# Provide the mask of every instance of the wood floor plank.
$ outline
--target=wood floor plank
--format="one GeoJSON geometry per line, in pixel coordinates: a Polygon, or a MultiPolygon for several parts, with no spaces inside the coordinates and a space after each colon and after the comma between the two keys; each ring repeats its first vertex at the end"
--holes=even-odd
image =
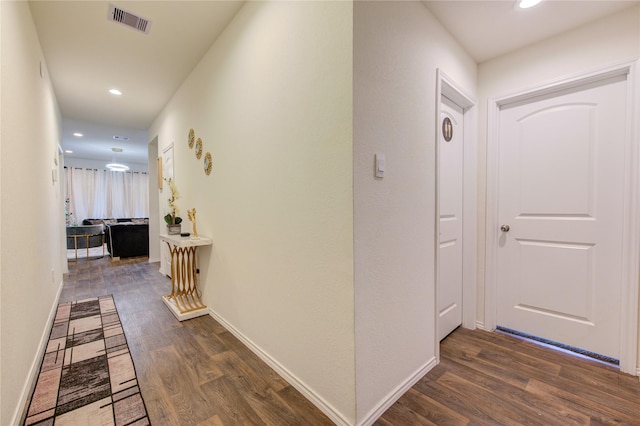
{"type": "MultiPolygon", "coordinates": [[[[537,357],[557,363],[563,366],[574,366],[591,371],[592,367],[596,368],[600,374],[608,374],[615,376],[620,374],[617,366],[597,360],[568,351],[562,350],[558,350],[549,345],[534,341],[515,338],[520,340],[517,350],[532,354],[537,357]],[[575,359],[581,359],[580,363],[576,364],[575,359]]],[[[509,338],[510,336],[505,336],[509,338]]]]}
{"type": "Polygon", "coordinates": [[[198,317],[189,321],[190,325],[189,330],[193,337],[208,356],[212,356],[230,350],[227,346],[218,336],[216,324],[219,324],[214,321],[208,321],[206,317],[198,317]]]}
{"type": "Polygon", "coordinates": [[[252,369],[265,380],[267,380],[270,386],[277,391],[289,386],[289,384],[271,368],[245,346],[234,336],[229,332],[218,334],[220,339],[232,347],[235,353],[252,369]]]}
{"type": "Polygon", "coordinates": [[[613,377],[620,377],[619,367],[565,350],[559,350],[549,345],[539,342],[500,332],[493,333],[477,330],[473,332],[469,330],[464,330],[465,336],[476,341],[479,339],[488,339],[495,343],[507,346],[514,351],[527,354],[539,359],[549,361],[562,367],[565,366],[580,369],[589,374],[597,371],[599,375],[607,375],[613,377]],[[582,362],[576,363],[577,358],[582,362]]]}
{"type": "Polygon", "coordinates": [[[277,394],[281,401],[289,407],[294,412],[300,420],[300,424],[304,425],[325,426],[329,426],[334,424],[327,416],[320,417],[314,414],[316,409],[314,405],[292,386],[288,386],[277,392],[277,394]]]}
{"type": "MultiPolygon", "coordinates": [[[[443,426],[427,419],[403,404],[394,404],[387,412],[387,417],[378,420],[375,424],[377,426],[392,426],[400,424],[404,425],[423,426],[443,426]],[[393,418],[393,422],[392,422],[386,418],[393,418]]],[[[469,423],[467,422],[462,424],[465,425],[469,423]]]]}
{"type": "Polygon", "coordinates": [[[147,356],[141,358],[136,356],[132,353],[135,364],[136,371],[138,375],[139,383],[144,383],[144,392],[141,385],[141,390],[145,403],[147,409],[149,413],[153,412],[153,419],[161,424],[170,425],[179,424],[179,417],[173,405],[166,402],[172,400],[167,393],[160,376],[157,372],[151,357],[147,356]],[[135,361],[137,357],[140,362],[135,361]]]}
{"type": "Polygon", "coordinates": [[[633,386],[627,386],[627,383],[620,374],[611,375],[606,372],[601,373],[597,370],[592,370],[591,374],[585,374],[585,369],[573,366],[563,366],[560,373],[560,377],[565,378],[574,382],[585,386],[598,388],[603,387],[607,388],[612,387],[616,387],[616,396],[626,400],[630,403],[640,401],[640,389],[637,385],[638,379],[634,378],[633,386]]]}
{"type": "Polygon", "coordinates": [[[564,405],[555,403],[545,398],[531,393],[517,386],[513,386],[495,376],[490,376],[455,361],[448,361],[449,371],[456,372],[459,377],[463,377],[467,380],[483,388],[491,395],[503,395],[502,399],[512,403],[529,416],[538,418],[547,424],[583,425],[589,423],[589,417],[571,408],[564,405]]]}
{"type": "MultiPolygon", "coordinates": [[[[431,409],[431,401],[449,408],[467,420],[470,425],[528,425],[563,426],[571,424],[586,425],[617,425],[640,426],[640,383],[637,378],[619,372],[617,367],[552,349],[511,335],[474,330],[458,329],[440,343],[441,362],[420,380],[385,413],[376,424],[381,425],[408,424],[412,410],[422,413],[431,409]],[[426,396],[419,407],[411,406],[414,390],[426,396]]],[[[450,419],[439,419],[444,422],[450,419]]]]}
{"type": "Polygon", "coordinates": [[[640,424],[640,417],[630,417],[620,413],[613,409],[608,407],[606,403],[599,403],[591,401],[587,401],[572,393],[544,383],[536,380],[532,380],[527,388],[528,391],[541,397],[556,401],[559,404],[565,405],[582,412],[590,417],[592,423],[595,422],[599,424],[632,425],[640,424]]]}
{"type": "Polygon", "coordinates": [[[444,350],[448,351],[453,350],[463,353],[470,357],[475,357],[485,346],[482,342],[478,342],[473,340],[466,337],[461,333],[455,333],[446,338],[442,343],[444,350]]]}
{"type": "Polygon", "coordinates": [[[584,405],[595,404],[599,404],[606,402],[607,407],[611,408],[622,415],[637,419],[640,425],[640,400],[635,403],[631,403],[619,397],[617,391],[610,387],[601,386],[597,388],[579,383],[572,382],[566,379],[558,377],[552,377],[543,382],[557,389],[569,392],[574,395],[580,398],[584,405]]]}
{"type": "Polygon", "coordinates": [[[467,353],[458,351],[456,347],[446,346],[447,356],[459,363],[490,376],[494,377],[512,386],[524,389],[529,381],[529,377],[525,374],[510,368],[506,365],[493,363],[478,357],[480,351],[477,352],[476,356],[471,356],[467,353]]]}
{"type": "Polygon", "coordinates": [[[529,371],[539,371],[551,375],[558,376],[562,367],[558,363],[545,360],[527,353],[511,350],[511,348],[506,348],[496,343],[489,342],[484,349],[478,353],[478,358],[484,359],[499,365],[508,365],[516,363],[529,371]]]}
{"type": "Polygon", "coordinates": [[[230,380],[234,382],[234,384],[245,392],[258,395],[262,397],[267,397],[271,388],[266,379],[261,376],[254,370],[250,368],[236,352],[228,351],[217,355],[212,359],[221,369],[225,371],[225,376],[230,380]]]}
{"type": "Polygon", "coordinates": [[[451,372],[446,372],[438,381],[439,384],[472,400],[479,409],[500,422],[500,424],[527,424],[531,426],[545,426],[549,424],[548,421],[539,418],[536,412],[509,399],[506,394],[501,398],[496,398],[493,394],[482,387],[471,382],[451,372]]]}
{"type": "Polygon", "coordinates": [[[186,366],[187,371],[191,380],[199,385],[226,375],[215,362],[211,362],[212,358],[208,355],[191,334],[187,328],[180,328],[173,331],[176,335],[175,338],[180,340],[181,344],[174,346],[176,350],[186,366]]]}
{"type": "Polygon", "coordinates": [[[188,366],[184,364],[182,358],[174,346],[170,346],[163,348],[154,350],[151,354],[157,372],[160,376],[166,392],[170,399],[176,413],[182,424],[194,424],[216,413],[211,406],[206,400],[202,398],[199,386],[192,381],[188,366]]]}
{"type": "Polygon", "coordinates": [[[199,423],[198,424],[197,426],[224,426],[224,424],[222,420],[219,415],[215,415],[199,423]]]}
{"type": "MultiPolygon", "coordinates": [[[[464,395],[451,390],[443,386],[436,380],[422,379],[413,387],[417,390],[427,395],[432,399],[448,407],[469,420],[469,424],[488,425],[500,425],[501,423],[485,410],[476,404],[476,401],[464,395]]],[[[388,411],[383,414],[382,419],[396,420],[390,415],[391,411],[388,411]]],[[[402,398],[397,402],[402,404],[402,398]]]]}
{"type": "Polygon", "coordinates": [[[405,407],[408,411],[412,412],[432,424],[443,426],[463,426],[467,425],[469,421],[463,416],[459,414],[454,410],[422,393],[414,389],[409,389],[400,405],[405,407]]]}
{"type": "Polygon", "coordinates": [[[267,425],[296,426],[300,424],[300,419],[295,412],[290,410],[289,406],[282,401],[273,389],[269,389],[266,395],[262,395],[255,393],[245,393],[245,399],[251,407],[267,425]]]}
{"type": "MultiPolygon", "coordinates": [[[[213,318],[206,316],[179,323],[163,304],[161,296],[170,290],[170,280],[158,273],[158,263],[148,263],[148,258],[135,258],[112,262],[108,257],[94,261],[80,261],[70,266],[61,295],[61,302],[109,294],[114,296],[138,375],[141,391],[153,426],[299,425],[326,426],[334,423],[213,318]]],[[[376,421],[375,425],[529,425],[562,426],[571,424],[640,426],[640,383],[637,378],[622,373],[615,367],[550,349],[542,345],[501,333],[458,329],[441,343],[441,363],[436,366],[376,421]]]]}
{"type": "Polygon", "coordinates": [[[249,425],[265,425],[265,423],[247,402],[241,390],[237,388],[233,382],[225,376],[215,381],[209,382],[201,386],[203,392],[210,397],[210,401],[215,408],[215,411],[225,425],[232,425],[236,424],[249,425]]]}
{"type": "Polygon", "coordinates": [[[137,372],[141,391],[152,425],[160,426],[292,425],[333,425],[327,417],[235,337],[210,316],[203,316],[179,323],[162,301],[162,296],[170,291],[171,281],[158,272],[159,264],[149,263],[146,257],[112,261],[108,258],[73,263],[65,276],[60,302],[68,301],[108,294],[113,294],[137,372]]]}

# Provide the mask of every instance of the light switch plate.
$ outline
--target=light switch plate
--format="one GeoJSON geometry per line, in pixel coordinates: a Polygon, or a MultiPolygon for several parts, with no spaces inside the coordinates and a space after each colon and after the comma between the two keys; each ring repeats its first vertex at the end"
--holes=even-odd
{"type": "Polygon", "coordinates": [[[385,171],[386,165],[385,155],[384,154],[376,153],[375,156],[375,177],[380,178],[384,178],[385,171]]]}

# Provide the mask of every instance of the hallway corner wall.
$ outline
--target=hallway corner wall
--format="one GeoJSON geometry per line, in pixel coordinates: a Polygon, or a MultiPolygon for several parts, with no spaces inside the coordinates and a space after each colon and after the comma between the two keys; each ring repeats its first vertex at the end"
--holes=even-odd
{"type": "MultiPolygon", "coordinates": [[[[201,287],[204,301],[214,315],[280,371],[289,374],[287,380],[339,424],[353,424],[355,418],[353,292],[352,89],[352,2],[270,2],[247,2],[199,63],[151,127],[150,134],[158,136],[158,152],[174,143],[174,178],[182,197],[178,201],[184,223],[183,230],[192,230],[185,210],[196,207],[198,233],[213,239],[213,246],[198,249],[201,287]],[[203,142],[203,157],[198,160],[186,141],[190,127],[203,142]],[[210,151],[213,163],[210,176],[204,173],[203,158],[210,151]]],[[[166,213],[166,202],[160,202],[160,218],[166,213]]]]}
{"type": "Polygon", "coordinates": [[[354,227],[357,424],[371,424],[417,380],[436,364],[435,284],[436,210],[436,142],[437,68],[441,69],[475,97],[477,65],[421,2],[354,2],[354,227]],[[384,178],[374,177],[374,155],[385,154],[386,168],[384,178]]]}

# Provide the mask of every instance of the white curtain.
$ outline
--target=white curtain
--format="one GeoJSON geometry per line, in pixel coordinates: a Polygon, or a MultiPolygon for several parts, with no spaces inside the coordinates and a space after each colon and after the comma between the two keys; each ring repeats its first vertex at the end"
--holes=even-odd
{"type": "Polygon", "coordinates": [[[149,216],[148,207],[148,174],[137,172],[116,172],[92,169],[70,168],[65,168],[66,184],[66,211],[67,223],[71,225],[75,224],[80,225],[85,218],[145,218],[149,216]]]}

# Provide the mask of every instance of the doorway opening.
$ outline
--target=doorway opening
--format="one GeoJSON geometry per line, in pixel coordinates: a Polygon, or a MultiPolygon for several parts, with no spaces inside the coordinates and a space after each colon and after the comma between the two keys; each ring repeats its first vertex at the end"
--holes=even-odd
{"type": "Polygon", "coordinates": [[[621,372],[637,375],[638,268],[637,261],[640,245],[637,238],[639,203],[640,148],[637,137],[638,119],[632,113],[636,98],[632,89],[639,72],[632,63],[584,74],[502,98],[489,100],[488,116],[485,329],[494,330],[500,325],[604,354],[613,359],[618,359],[621,372]],[[607,284],[613,281],[611,270],[617,273],[614,286],[607,284]],[[611,223],[619,227],[610,232],[611,223]],[[578,180],[579,169],[585,171],[578,180]]]}
{"type": "Polygon", "coordinates": [[[436,137],[437,179],[436,192],[437,208],[436,235],[440,236],[436,249],[436,349],[439,357],[439,342],[455,328],[460,325],[473,330],[476,326],[476,279],[477,199],[477,122],[475,101],[441,70],[437,70],[436,137]],[[450,301],[452,292],[445,286],[452,282],[458,287],[457,292],[459,296],[454,303],[450,301]],[[452,192],[456,193],[454,201],[451,196],[452,192]],[[455,314],[455,320],[451,320],[451,314],[455,314]],[[452,187],[442,188],[447,185],[452,187]]]}

